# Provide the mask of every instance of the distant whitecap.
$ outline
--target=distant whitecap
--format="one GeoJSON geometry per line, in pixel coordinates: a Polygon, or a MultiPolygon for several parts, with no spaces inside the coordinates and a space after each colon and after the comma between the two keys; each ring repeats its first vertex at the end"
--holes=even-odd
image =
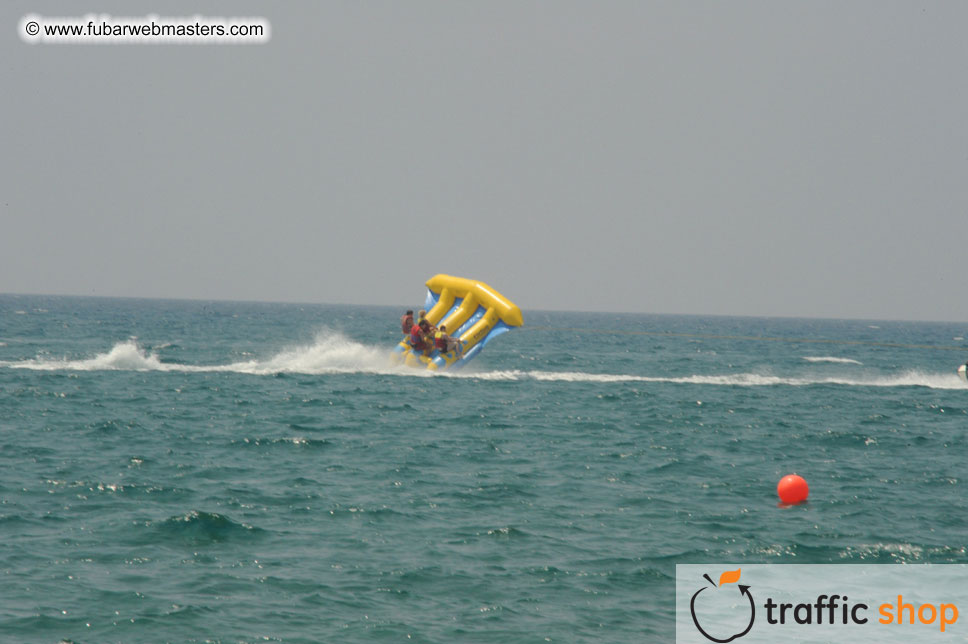
{"type": "Polygon", "coordinates": [[[809,362],[818,363],[827,363],[850,364],[862,365],[861,362],[853,359],[847,358],[828,356],[804,356],[803,359],[809,362]]]}

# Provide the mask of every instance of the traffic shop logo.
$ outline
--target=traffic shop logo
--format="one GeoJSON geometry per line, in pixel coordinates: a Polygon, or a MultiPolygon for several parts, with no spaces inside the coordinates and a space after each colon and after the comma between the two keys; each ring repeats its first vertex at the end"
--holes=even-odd
{"type": "Polygon", "coordinates": [[[741,569],[736,570],[723,572],[720,576],[718,585],[705,573],[702,577],[709,583],[699,588],[692,596],[690,602],[690,611],[694,625],[708,641],[724,644],[745,636],[752,629],[755,619],[755,603],[748,585],[738,584],[741,576],[741,569]],[[723,610],[738,611],[743,614],[736,617],[735,623],[728,625],[719,623],[708,616],[717,613],[722,614],[723,610]],[[748,602],[748,619],[744,616],[748,602]],[[737,604],[737,590],[741,600],[737,604]]]}

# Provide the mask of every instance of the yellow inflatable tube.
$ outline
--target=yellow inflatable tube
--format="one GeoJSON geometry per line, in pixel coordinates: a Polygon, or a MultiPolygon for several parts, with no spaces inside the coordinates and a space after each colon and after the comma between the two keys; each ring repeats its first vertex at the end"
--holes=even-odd
{"type": "Polygon", "coordinates": [[[449,335],[460,339],[463,350],[462,356],[455,351],[441,352],[435,350],[428,356],[420,352],[414,352],[408,337],[404,338],[394,350],[393,357],[411,366],[422,367],[432,370],[460,368],[476,356],[491,339],[523,324],[523,318],[520,308],[495,289],[484,282],[442,274],[438,274],[427,281],[426,319],[435,327],[446,325],[449,335]]]}

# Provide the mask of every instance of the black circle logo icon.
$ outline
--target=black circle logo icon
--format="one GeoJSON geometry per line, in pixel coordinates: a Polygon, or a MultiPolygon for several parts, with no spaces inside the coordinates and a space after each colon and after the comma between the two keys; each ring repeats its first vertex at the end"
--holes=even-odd
{"type": "MultiPolygon", "coordinates": [[[[697,614],[697,598],[702,604],[702,599],[706,599],[709,595],[730,592],[731,588],[723,585],[738,583],[740,576],[741,569],[722,573],[719,585],[715,584],[709,576],[704,573],[703,577],[709,582],[694,593],[690,601],[690,610],[693,622],[699,632],[709,641],[724,644],[744,636],[751,631],[755,618],[755,603],[750,592],[750,586],[737,584],[740,595],[744,595],[749,603],[749,619],[747,624],[743,619],[740,624],[746,624],[744,629],[731,635],[718,633],[708,622],[704,628],[697,614]],[[705,590],[710,592],[701,599],[700,596],[705,590]],[[710,633],[715,631],[716,635],[710,633]]],[[[743,610],[746,603],[741,601],[739,610],[743,610]]]]}

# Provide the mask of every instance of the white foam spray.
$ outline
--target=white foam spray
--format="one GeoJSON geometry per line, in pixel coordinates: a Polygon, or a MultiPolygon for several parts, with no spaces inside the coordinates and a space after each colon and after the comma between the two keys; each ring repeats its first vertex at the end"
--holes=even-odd
{"type": "Polygon", "coordinates": [[[148,353],[132,340],[116,344],[106,353],[98,354],[92,358],[83,360],[53,359],[39,359],[16,362],[9,361],[0,363],[4,367],[49,371],[61,370],[82,371],[117,370],[150,371],[164,371],[168,365],[162,364],[156,355],[148,353]]]}
{"type": "Polygon", "coordinates": [[[286,349],[265,360],[254,360],[235,363],[219,367],[213,367],[209,370],[226,371],[263,375],[282,373],[320,374],[339,373],[377,373],[382,374],[409,373],[413,370],[391,364],[389,353],[385,348],[370,347],[354,341],[336,332],[324,331],[317,334],[314,344],[286,349]]]}

